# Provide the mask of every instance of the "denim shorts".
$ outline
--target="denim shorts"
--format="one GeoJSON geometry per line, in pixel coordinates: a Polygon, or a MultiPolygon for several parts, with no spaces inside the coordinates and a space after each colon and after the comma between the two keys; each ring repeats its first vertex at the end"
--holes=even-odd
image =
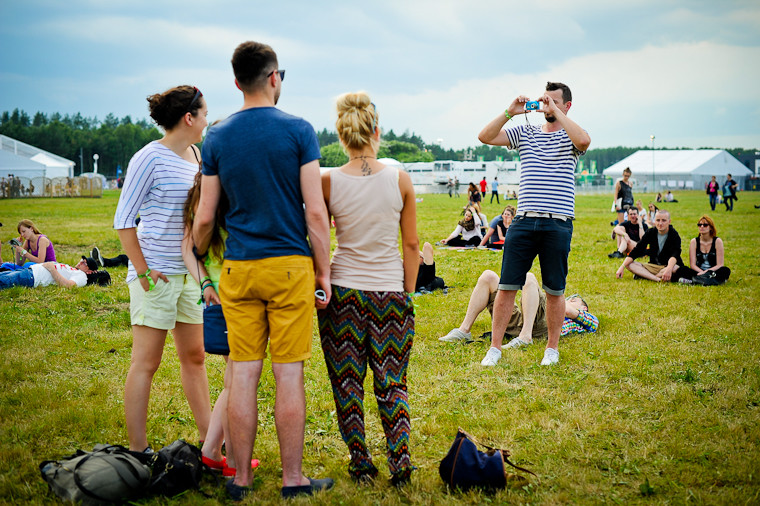
{"type": "Polygon", "coordinates": [[[569,219],[565,221],[549,218],[516,216],[508,230],[503,247],[503,256],[501,274],[499,285],[499,290],[520,290],[523,286],[536,256],[538,256],[541,270],[542,286],[549,295],[563,295],[565,288],[565,284],[568,271],[568,259],[574,223],[569,219]]]}

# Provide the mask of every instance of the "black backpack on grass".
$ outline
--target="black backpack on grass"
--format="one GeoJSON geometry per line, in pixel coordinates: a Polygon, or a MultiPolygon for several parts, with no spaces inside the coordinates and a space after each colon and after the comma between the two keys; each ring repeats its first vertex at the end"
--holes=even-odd
{"type": "Polygon", "coordinates": [[[43,478],[55,494],[63,500],[79,501],[88,506],[132,501],[151,495],[174,496],[189,489],[198,489],[205,465],[202,464],[200,449],[181,440],[177,441],[155,453],[134,452],[117,445],[96,445],[91,453],[79,450],[74,454],[59,461],[50,460],[42,462],[39,467],[43,478]]]}
{"type": "Polygon", "coordinates": [[[134,500],[144,496],[151,479],[151,469],[144,460],[137,457],[137,452],[131,452],[122,446],[98,444],[94,447],[92,452],[79,450],[74,454],[59,461],[50,460],[42,462],[39,467],[43,478],[54,493],[61,499],[91,505],[109,504],[134,500]]]}
{"type": "Polygon", "coordinates": [[[202,476],[205,466],[202,462],[202,454],[200,449],[182,440],[177,440],[150,456],[150,465],[153,472],[147,494],[155,495],[174,496],[189,489],[199,489],[202,476]]]}

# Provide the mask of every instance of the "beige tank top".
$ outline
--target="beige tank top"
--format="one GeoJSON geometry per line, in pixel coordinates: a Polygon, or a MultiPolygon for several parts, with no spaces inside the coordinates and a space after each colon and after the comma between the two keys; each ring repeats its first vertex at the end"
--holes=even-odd
{"type": "Polygon", "coordinates": [[[331,283],[338,286],[367,291],[403,291],[403,267],[398,244],[401,211],[403,207],[403,201],[399,187],[399,169],[385,166],[382,170],[369,176],[355,176],[346,174],[337,169],[330,172],[330,196],[329,209],[335,221],[337,244],[331,263],[331,283]]]}

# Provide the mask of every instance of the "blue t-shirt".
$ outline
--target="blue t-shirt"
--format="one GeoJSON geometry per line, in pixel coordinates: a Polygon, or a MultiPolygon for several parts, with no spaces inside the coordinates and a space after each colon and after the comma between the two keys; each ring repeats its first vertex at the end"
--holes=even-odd
{"type": "Polygon", "coordinates": [[[303,200],[300,184],[300,167],[321,157],[315,130],[307,121],[283,112],[273,107],[244,109],[232,115],[209,130],[202,146],[203,175],[218,175],[223,189],[229,199],[230,207],[226,217],[226,226],[229,234],[226,242],[225,259],[238,260],[251,260],[290,255],[312,256],[308,242],[303,200]]]}
{"type": "Polygon", "coordinates": [[[564,129],[546,134],[540,125],[521,125],[513,128],[505,129],[511,148],[519,151],[521,165],[518,206],[518,213],[531,211],[549,213],[556,213],[574,217],[574,195],[575,185],[574,172],[581,152],[575,147],[564,129]]]}
{"type": "Polygon", "coordinates": [[[499,214],[491,220],[489,224],[489,228],[491,228],[495,230],[498,225],[503,222],[503,218],[502,214],[499,214]]]}

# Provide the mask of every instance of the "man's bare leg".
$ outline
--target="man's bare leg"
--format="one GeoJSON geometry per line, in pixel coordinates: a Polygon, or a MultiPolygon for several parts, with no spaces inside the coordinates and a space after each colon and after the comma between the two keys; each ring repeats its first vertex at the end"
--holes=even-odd
{"type": "Polygon", "coordinates": [[[565,313],[565,299],[564,295],[552,295],[547,292],[547,323],[548,337],[547,348],[552,348],[557,351],[560,337],[561,328],[564,321],[565,313]]]}
{"type": "MultiPolygon", "coordinates": [[[[305,423],[305,398],[303,368],[303,361],[293,363],[272,363],[276,384],[275,411],[275,421],[280,449],[282,468],[283,487],[310,485],[309,480],[302,473],[302,465],[305,423]]],[[[250,461],[250,455],[247,460],[242,462],[250,461]]]]}
{"type": "Polygon", "coordinates": [[[528,344],[532,343],[532,334],[538,308],[540,296],[539,288],[537,280],[532,273],[528,273],[526,277],[526,282],[522,289],[521,304],[521,309],[523,317],[523,326],[517,338],[528,344]]]}
{"type": "MultiPolygon", "coordinates": [[[[459,328],[459,330],[465,333],[469,333],[477,317],[488,305],[490,294],[498,290],[499,276],[494,271],[486,270],[480,276],[470,297],[465,317],[459,328]]],[[[509,314],[511,317],[511,310],[509,314]]]]}
{"type": "Polygon", "coordinates": [[[505,332],[513,311],[517,290],[503,290],[499,289],[494,302],[492,322],[492,326],[491,347],[501,350],[504,333],[505,332]]]}
{"type": "MultiPolygon", "coordinates": [[[[230,427],[230,434],[236,463],[250,463],[256,436],[258,411],[257,406],[257,392],[259,381],[263,366],[263,360],[239,362],[230,360],[231,366],[232,378],[228,400],[228,415],[230,427]]],[[[247,487],[251,485],[253,477],[250,465],[238,465],[234,481],[236,485],[247,487]]]]}
{"type": "Polygon", "coordinates": [[[634,274],[646,279],[657,282],[661,281],[661,278],[658,277],[650,272],[639,262],[634,261],[626,267],[627,269],[634,274]]]}

